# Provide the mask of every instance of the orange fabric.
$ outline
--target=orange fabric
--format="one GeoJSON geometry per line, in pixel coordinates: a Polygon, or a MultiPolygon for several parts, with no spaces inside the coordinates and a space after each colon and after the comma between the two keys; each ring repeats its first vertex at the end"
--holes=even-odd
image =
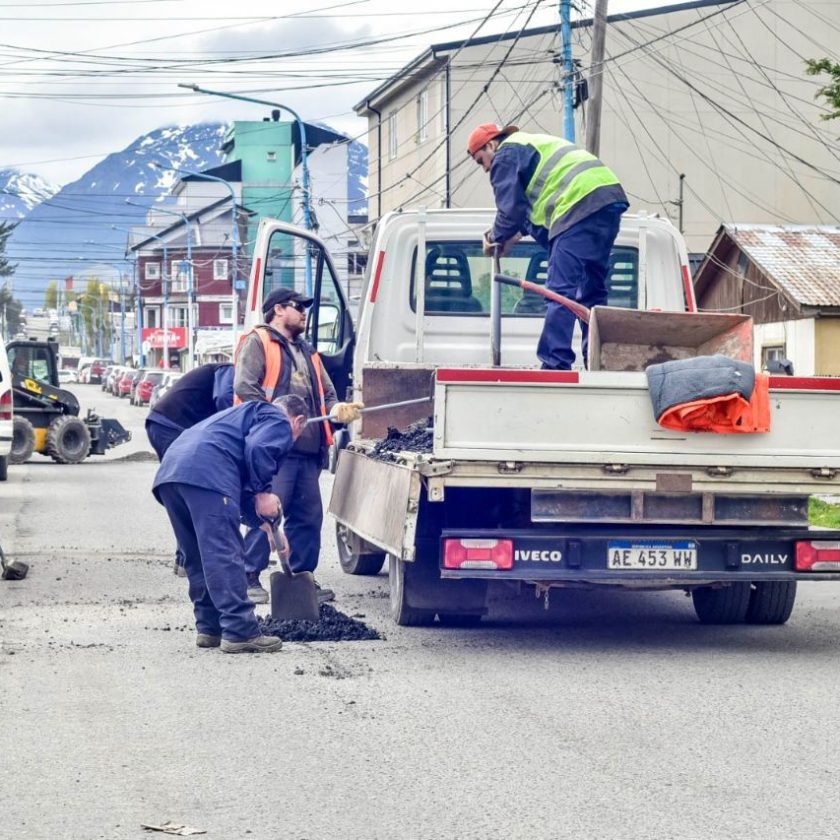
{"type": "MultiPolygon", "coordinates": [[[[315,369],[319,395],[319,405],[321,416],[327,416],[328,412],[326,407],[323,383],[323,371],[321,359],[318,353],[314,352],[312,355],[312,362],[315,369]]],[[[328,422],[323,424],[327,446],[331,446],[334,440],[330,424],[328,422]]]]}
{"type": "Polygon", "coordinates": [[[771,425],[771,411],[769,395],[769,375],[765,373],[757,373],[755,379],[755,385],[750,401],[745,400],[741,395],[736,393],[679,404],[665,411],[657,421],[661,426],[678,431],[705,431],[719,433],[748,433],[769,432],[771,425]]]}
{"type": "MultiPolygon", "coordinates": [[[[265,398],[269,399],[279,381],[282,369],[282,353],[270,337],[268,327],[259,325],[240,337],[234,357],[235,362],[246,338],[256,332],[262,343],[266,363],[266,367],[261,385],[265,398]]],[[[234,394],[234,406],[242,403],[241,398],[234,394]]]]}

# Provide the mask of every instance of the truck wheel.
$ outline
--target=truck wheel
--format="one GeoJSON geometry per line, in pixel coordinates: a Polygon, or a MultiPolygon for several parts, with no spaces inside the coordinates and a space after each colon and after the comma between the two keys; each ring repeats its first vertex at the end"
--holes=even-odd
{"type": "Polygon", "coordinates": [[[346,574],[355,575],[375,576],[379,574],[384,564],[386,557],[385,552],[359,554],[353,551],[349,542],[349,532],[348,527],[340,523],[336,523],[336,540],[341,568],[346,574]]]}
{"type": "Polygon", "coordinates": [[[13,464],[22,464],[29,460],[34,450],[35,444],[35,431],[30,421],[23,417],[15,416],[13,419],[13,437],[9,460],[13,464]]]}
{"type": "Polygon", "coordinates": [[[8,457],[4,456],[0,456],[0,481],[6,481],[8,476],[8,457]]]}
{"type": "Polygon", "coordinates": [[[393,556],[389,556],[390,611],[393,619],[398,626],[429,626],[434,622],[435,612],[430,610],[414,608],[407,602],[412,589],[413,565],[393,556]]]}
{"type": "Polygon", "coordinates": [[[62,415],[52,421],[47,432],[46,452],[58,463],[73,464],[79,463],[86,458],[90,450],[91,441],[90,432],[82,419],[69,415],[62,415]]]}
{"type": "Polygon", "coordinates": [[[795,603],[797,587],[796,581],[769,581],[765,582],[754,582],[746,615],[746,621],[751,624],[782,625],[789,619],[795,603]]]}
{"type": "Polygon", "coordinates": [[[698,618],[702,624],[733,624],[744,623],[751,595],[750,584],[738,582],[720,588],[702,587],[693,590],[692,594],[693,604],[698,618]]]}

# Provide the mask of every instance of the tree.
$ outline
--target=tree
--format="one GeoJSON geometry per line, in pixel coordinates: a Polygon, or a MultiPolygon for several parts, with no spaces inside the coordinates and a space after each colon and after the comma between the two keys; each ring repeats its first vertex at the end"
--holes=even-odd
{"type": "Polygon", "coordinates": [[[87,337],[89,347],[95,348],[97,354],[101,355],[109,349],[112,341],[111,326],[109,315],[110,304],[109,287],[96,279],[89,279],[85,291],[78,299],[77,304],[87,337]]]}
{"type": "Polygon", "coordinates": [[[45,291],[44,308],[48,310],[58,308],[58,286],[57,281],[53,280],[48,283],[45,291]]]}
{"type": "Polygon", "coordinates": [[[806,60],[806,71],[808,75],[813,76],[828,74],[830,78],[830,82],[816,90],[815,99],[824,98],[830,109],[830,113],[820,115],[822,120],[830,120],[840,118],[840,64],[833,62],[826,57],[818,60],[812,59],[806,60]]]}
{"type": "MultiPolygon", "coordinates": [[[[5,337],[12,337],[20,330],[22,319],[22,304],[13,295],[8,283],[4,283],[0,290],[0,329],[5,337]]],[[[10,264],[5,254],[8,239],[16,225],[9,222],[0,222],[0,279],[13,276],[16,266],[10,264]]]]}

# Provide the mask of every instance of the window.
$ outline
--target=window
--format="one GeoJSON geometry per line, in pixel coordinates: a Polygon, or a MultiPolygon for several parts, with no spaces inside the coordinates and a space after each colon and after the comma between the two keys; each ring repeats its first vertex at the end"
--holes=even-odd
{"type": "Polygon", "coordinates": [[[188,327],[188,307],[168,307],[167,311],[168,320],[167,327],[188,327]]]}
{"type": "Polygon", "coordinates": [[[365,273],[368,256],[366,252],[352,251],[348,251],[347,258],[347,270],[349,275],[361,275],[365,273]]]}
{"type": "Polygon", "coordinates": [[[150,280],[156,280],[160,279],[160,264],[157,262],[151,262],[147,261],[145,264],[145,279],[150,280]]]}
{"type": "Polygon", "coordinates": [[[228,303],[220,303],[219,306],[218,320],[220,324],[233,324],[233,306],[232,301],[228,303]]]}
{"type": "MultiPolygon", "coordinates": [[[[425,313],[431,315],[445,315],[449,314],[487,316],[490,310],[491,261],[481,253],[481,243],[473,241],[431,242],[427,243],[425,271],[425,313]]],[[[615,247],[612,252],[607,305],[633,309],[638,306],[638,250],[630,247],[615,247]]],[[[501,272],[510,276],[527,280],[539,285],[547,282],[548,253],[534,241],[523,241],[515,246],[501,261],[501,272]]],[[[509,286],[502,286],[502,315],[521,317],[526,316],[544,317],[546,300],[538,293],[509,286]]],[[[415,281],[416,271],[416,249],[412,261],[410,289],[412,311],[416,311],[415,281]]]]}
{"type": "Polygon", "coordinates": [[[144,311],[144,326],[147,328],[154,329],[158,327],[159,323],[158,312],[158,308],[146,308],[144,311]]]}
{"type": "Polygon", "coordinates": [[[229,267],[229,261],[226,259],[215,259],[213,262],[213,280],[224,280],[228,279],[229,267]]]}
{"type": "Polygon", "coordinates": [[[762,355],[761,360],[763,369],[767,369],[770,362],[780,362],[787,359],[786,354],[786,349],[784,344],[780,345],[768,345],[762,347],[762,355]]]}
{"type": "Polygon", "coordinates": [[[388,157],[389,160],[395,160],[397,156],[398,145],[397,140],[397,111],[391,111],[388,116],[388,140],[389,144],[388,157]]]}
{"type": "Polygon", "coordinates": [[[170,263],[170,292],[188,292],[190,272],[190,265],[188,261],[184,260],[172,260],[170,263]]]}
{"type": "Polygon", "coordinates": [[[267,151],[266,158],[267,162],[276,162],[277,158],[276,151],[267,151]]]}
{"type": "Polygon", "coordinates": [[[418,144],[428,139],[428,88],[419,93],[416,99],[417,123],[417,133],[416,137],[418,144]]]}

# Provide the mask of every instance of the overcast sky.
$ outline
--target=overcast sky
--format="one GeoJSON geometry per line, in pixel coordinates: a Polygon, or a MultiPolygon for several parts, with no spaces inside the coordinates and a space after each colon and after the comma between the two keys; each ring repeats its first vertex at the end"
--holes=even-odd
{"type": "MultiPolygon", "coordinates": [[[[3,100],[3,130],[0,134],[0,167],[35,173],[59,185],[73,181],[108,153],[121,149],[145,132],[168,124],[262,118],[269,109],[180,90],[178,82],[196,83],[205,88],[242,93],[287,104],[308,121],[323,121],[363,140],[367,123],[355,117],[351,106],[430,45],[476,34],[485,35],[556,23],[559,19],[558,0],[543,0],[532,15],[535,0],[462,0],[462,10],[452,13],[452,0],[423,0],[417,12],[396,11],[409,5],[386,0],[283,0],[279,3],[260,0],[44,0],[0,2],[0,96],[3,100]]],[[[661,5],[661,0],[610,0],[610,13],[661,5]]],[[[587,0],[583,15],[590,18],[593,0],[587,0]]]]}

